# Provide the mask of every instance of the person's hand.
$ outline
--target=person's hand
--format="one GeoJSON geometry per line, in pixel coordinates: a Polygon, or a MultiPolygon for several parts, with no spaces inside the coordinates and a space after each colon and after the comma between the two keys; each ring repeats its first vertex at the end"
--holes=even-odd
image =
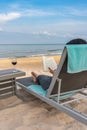
{"type": "Polygon", "coordinates": [[[54,74],[54,70],[52,70],[49,66],[48,68],[50,73],[53,74],[54,74]]]}

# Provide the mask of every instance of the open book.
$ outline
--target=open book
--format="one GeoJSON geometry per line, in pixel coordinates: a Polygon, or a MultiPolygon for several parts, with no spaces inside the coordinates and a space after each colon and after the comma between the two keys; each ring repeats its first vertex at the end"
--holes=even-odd
{"type": "Polygon", "coordinates": [[[55,70],[57,68],[57,64],[54,59],[53,57],[49,58],[47,58],[44,56],[42,57],[43,63],[43,67],[44,71],[49,71],[48,67],[49,69],[49,67],[53,70],[55,70]]]}

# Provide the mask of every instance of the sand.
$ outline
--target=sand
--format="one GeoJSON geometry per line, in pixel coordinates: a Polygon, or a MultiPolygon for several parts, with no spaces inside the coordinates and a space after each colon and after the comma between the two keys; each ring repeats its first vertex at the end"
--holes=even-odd
{"type": "MultiPolygon", "coordinates": [[[[82,124],[79,122],[73,119],[67,115],[62,112],[59,111],[52,107],[40,100],[30,94],[28,94],[25,92],[21,90],[19,93],[18,91],[19,97],[15,96],[15,95],[6,99],[4,99],[0,100],[0,130],[77,130],[87,130],[87,129],[86,125],[82,124]],[[22,98],[19,98],[20,97],[22,98]]],[[[16,68],[26,72],[26,76],[30,76],[32,74],[29,72],[34,71],[41,74],[41,73],[50,75],[50,73],[48,72],[44,72],[43,70],[42,57],[28,57],[26,58],[18,58],[17,60],[18,64],[17,62],[16,68]]],[[[87,103],[87,101],[85,100],[81,100],[74,104],[72,104],[73,106],[74,107],[87,113],[87,107],[86,109],[87,103]]],[[[11,59],[1,59],[0,62],[0,70],[5,69],[12,68],[11,59]]],[[[58,56],[54,56],[55,61],[58,63],[60,59],[60,57],[58,56]]]]}
{"type": "MultiPolygon", "coordinates": [[[[17,65],[15,67],[16,68],[26,72],[26,76],[31,75],[31,71],[34,71],[38,73],[47,73],[43,71],[42,57],[26,57],[24,58],[17,58],[17,65]]],[[[15,68],[14,67],[11,63],[12,61],[12,59],[8,58],[10,59],[1,59],[0,62],[0,70],[5,69],[15,68]]],[[[54,56],[55,61],[58,63],[60,59],[60,56],[54,56]]],[[[51,56],[46,56],[49,57],[53,57],[51,56]]],[[[49,74],[48,71],[47,74],[49,74]]]]}

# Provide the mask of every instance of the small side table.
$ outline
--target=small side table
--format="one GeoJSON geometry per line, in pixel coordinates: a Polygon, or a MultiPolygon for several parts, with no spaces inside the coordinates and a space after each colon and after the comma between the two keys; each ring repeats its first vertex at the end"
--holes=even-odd
{"type": "Polygon", "coordinates": [[[4,70],[0,70],[0,99],[3,98],[13,95],[17,94],[16,93],[16,78],[22,76],[26,75],[25,74],[25,72],[15,69],[6,69],[4,70]]]}

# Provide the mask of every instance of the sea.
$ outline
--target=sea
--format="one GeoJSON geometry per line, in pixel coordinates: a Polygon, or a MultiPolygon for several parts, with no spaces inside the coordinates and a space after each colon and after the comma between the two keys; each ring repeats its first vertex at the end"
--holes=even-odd
{"type": "Polygon", "coordinates": [[[22,57],[27,57],[36,56],[51,55],[57,55],[61,54],[65,45],[66,44],[0,44],[0,58],[6,58],[19,57],[17,58],[22,57]]]}

